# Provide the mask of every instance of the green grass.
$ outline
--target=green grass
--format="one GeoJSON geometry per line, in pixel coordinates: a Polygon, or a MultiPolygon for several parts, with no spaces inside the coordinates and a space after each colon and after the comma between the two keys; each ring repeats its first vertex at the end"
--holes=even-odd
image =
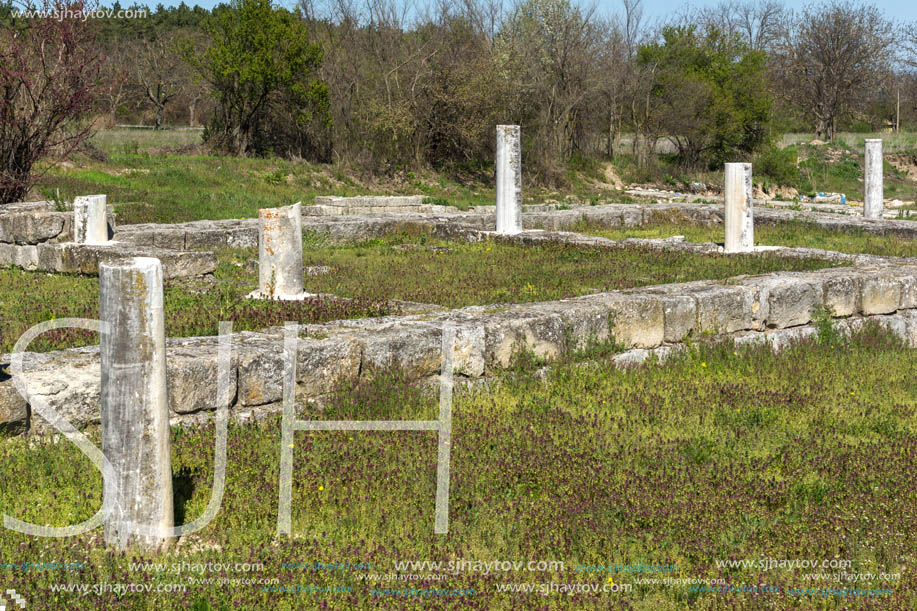
{"type": "Polygon", "coordinates": [[[252,159],[196,155],[154,154],[142,152],[114,152],[107,162],[98,162],[79,157],[74,164],[53,167],[37,186],[37,192],[46,198],[62,197],[70,200],[77,195],[101,192],[114,204],[119,224],[152,222],[172,223],[206,219],[215,220],[257,216],[258,209],[286,205],[299,201],[310,206],[317,195],[336,195],[341,196],[418,194],[435,198],[437,203],[468,209],[475,205],[494,205],[494,189],[475,184],[465,185],[441,180],[441,184],[409,172],[383,183],[358,182],[346,168],[277,159],[252,159]]]}
{"type": "MultiPolygon", "coordinates": [[[[889,133],[867,133],[839,132],[835,141],[838,144],[842,143],[861,153],[865,152],[865,139],[883,139],[883,152],[890,153],[905,152],[917,150],[917,133],[911,132],[889,133]]],[[[778,145],[782,148],[793,145],[806,144],[815,139],[815,133],[787,133],[780,138],[778,145]]]]}
{"type": "Polygon", "coordinates": [[[158,130],[148,129],[115,128],[98,131],[90,140],[92,144],[108,154],[118,154],[137,153],[144,150],[157,149],[179,149],[201,145],[202,141],[203,129],[189,129],[191,128],[158,130]]]}
{"type": "MultiPolygon", "coordinates": [[[[712,279],[771,271],[817,269],[835,265],[820,259],[788,259],[770,256],[733,256],[654,251],[638,247],[611,251],[551,243],[534,247],[495,242],[442,241],[425,236],[397,235],[353,245],[334,246],[322,245],[321,238],[307,234],[304,264],[331,266],[331,274],[304,278],[305,288],[310,292],[356,299],[350,304],[317,298],[303,302],[266,303],[241,298],[257,287],[256,250],[221,251],[216,286],[201,295],[177,287],[165,290],[166,330],[168,337],[216,335],[219,320],[233,320],[237,330],[255,330],[290,320],[316,322],[389,313],[388,300],[402,300],[453,307],[544,301],[597,292],[657,284],[712,279]]],[[[94,277],[53,275],[10,268],[0,270],[0,352],[10,350],[17,336],[33,325],[52,318],[69,317],[97,318],[98,282],[94,277]]],[[[32,344],[37,351],[97,342],[96,335],[84,330],[60,330],[44,334],[32,344]]]]}
{"type": "MultiPolygon", "coordinates": [[[[765,350],[703,345],[666,363],[621,372],[606,361],[560,364],[546,381],[520,369],[481,391],[456,394],[453,415],[449,535],[432,534],[437,436],[428,432],[347,432],[295,433],[292,538],[276,538],[280,429],[278,419],[230,428],[226,494],[216,519],[170,554],[118,553],[104,548],[100,530],[67,539],[32,538],[7,530],[0,539],[0,562],[84,563],[78,570],[0,570],[2,583],[28,597],[30,608],[199,609],[403,608],[416,609],[764,609],[917,608],[917,492],[912,477],[917,465],[917,353],[870,327],[848,344],[805,342],[776,355],[765,350]],[[891,588],[891,597],[787,596],[788,587],[854,587],[848,582],[811,582],[803,569],[717,568],[715,561],[779,559],[850,560],[849,573],[900,573],[900,579],[860,581],[856,587],[891,588]],[[394,561],[461,561],[562,561],[565,570],[449,574],[441,581],[364,581],[357,575],[431,572],[394,570],[394,561]],[[511,583],[606,583],[610,575],[616,584],[631,584],[631,592],[567,596],[496,592],[497,585],[511,583]],[[51,584],[133,583],[187,585],[187,593],[70,594],[50,592],[51,584]],[[637,578],[720,579],[727,585],[764,584],[781,588],[780,594],[693,593],[687,585],[637,584],[637,578]],[[189,579],[276,579],[276,586],[352,587],[347,593],[284,594],[263,591],[261,584],[195,585],[189,579]],[[370,588],[474,588],[473,597],[373,597],[370,588]],[[177,563],[262,563],[262,572],[171,573],[172,564],[177,563]],[[578,565],[678,565],[677,573],[584,573],[578,565]],[[290,570],[283,563],[372,563],[372,570],[290,570]],[[165,570],[131,570],[131,562],[165,563],[165,570]]],[[[101,476],[73,444],[15,439],[0,443],[0,511],[23,520],[62,527],[90,517],[101,505],[101,476]]],[[[393,415],[426,419],[436,413],[436,399],[394,373],[342,388],[326,417],[358,413],[366,420],[393,415]]],[[[186,523],[201,514],[212,492],[213,427],[172,431],[172,469],[179,479],[176,512],[186,523]]]]}
{"type": "MultiPolygon", "coordinates": [[[[316,195],[422,195],[434,203],[455,206],[463,210],[495,203],[493,166],[477,166],[454,170],[452,176],[403,168],[385,177],[367,177],[357,168],[339,164],[328,165],[278,159],[232,158],[209,155],[200,144],[200,131],[116,129],[99,131],[91,142],[109,156],[108,161],[95,161],[82,156],[51,168],[36,187],[33,196],[48,199],[60,198],[71,201],[75,196],[101,192],[107,194],[118,215],[118,223],[125,224],[149,222],[170,223],[207,219],[214,220],[256,216],[259,208],[280,206],[300,201],[310,205],[316,195]]],[[[595,183],[599,175],[597,163],[580,160],[570,166],[569,183],[562,193],[552,189],[527,185],[524,194],[525,205],[561,200],[568,195],[576,195],[581,202],[621,201],[622,193],[595,183]]]]}
{"type": "MultiPolygon", "coordinates": [[[[888,236],[877,236],[860,230],[852,232],[840,232],[823,229],[813,224],[801,222],[788,222],[776,226],[758,225],[754,228],[755,245],[762,245],[815,248],[845,253],[903,257],[917,257],[917,240],[888,236]]],[[[723,226],[707,227],[693,225],[660,222],[638,227],[608,229],[586,224],[579,225],[573,229],[582,233],[618,240],[629,238],[664,238],[682,234],[688,242],[709,242],[722,243],[724,239],[723,226]]]]}

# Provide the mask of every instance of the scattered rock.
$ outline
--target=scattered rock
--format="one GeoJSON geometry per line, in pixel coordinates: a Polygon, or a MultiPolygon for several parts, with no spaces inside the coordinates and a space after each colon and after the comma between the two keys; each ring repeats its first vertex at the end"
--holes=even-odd
{"type": "Polygon", "coordinates": [[[317,266],[306,266],[304,269],[305,275],[313,277],[325,275],[330,274],[332,270],[330,266],[319,265],[317,266]]]}

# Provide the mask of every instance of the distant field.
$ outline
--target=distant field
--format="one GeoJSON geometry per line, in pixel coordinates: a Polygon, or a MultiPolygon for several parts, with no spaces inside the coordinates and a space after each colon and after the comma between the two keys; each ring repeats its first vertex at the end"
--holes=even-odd
{"type": "MultiPolygon", "coordinates": [[[[839,145],[842,141],[847,147],[861,152],[865,150],[864,139],[883,139],[883,151],[889,153],[911,151],[917,150],[917,132],[904,132],[894,133],[888,132],[868,133],[839,132],[834,143],[839,145]]],[[[815,133],[791,133],[783,135],[777,144],[781,149],[794,144],[808,143],[815,139],[815,133]]]]}
{"type": "Polygon", "coordinates": [[[203,129],[192,128],[170,129],[161,130],[130,128],[116,128],[97,132],[91,139],[91,143],[109,154],[121,154],[134,153],[153,148],[180,148],[195,145],[200,145],[202,141],[203,129]]]}

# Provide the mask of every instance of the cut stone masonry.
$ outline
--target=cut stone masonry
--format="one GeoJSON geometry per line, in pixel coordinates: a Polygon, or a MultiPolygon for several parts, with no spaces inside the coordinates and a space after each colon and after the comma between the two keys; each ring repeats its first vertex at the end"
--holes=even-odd
{"type": "MultiPolygon", "coordinates": [[[[319,398],[333,391],[339,380],[368,375],[376,368],[400,367],[413,379],[424,380],[436,375],[440,368],[442,324],[448,321],[456,323],[455,372],[464,381],[483,380],[509,364],[522,347],[548,359],[611,336],[629,351],[614,357],[620,364],[636,363],[652,354],[662,356],[698,337],[732,337],[738,342],[767,341],[776,346],[816,332],[810,324],[819,308],[829,309],[845,329],[876,319],[917,347],[917,261],[782,247],[774,254],[803,257],[820,256],[842,262],[847,267],[808,272],[786,272],[638,288],[540,303],[480,306],[302,326],[298,348],[297,391],[299,399],[319,398]]],[[[716,244],[695,244],[672,240],[610,240],[559,231],[585,221],[604,227],[636,226],[658,220],[723,225],[723,206],[690,204],[626,205],[553,210],[546,206],[527,207],[523,219],[526,229],[543,229],[510,236],[495,235],[493,211],[437,215],[401,215],[378,218],[303,215],[303,226],[340,243],[397,233],[428,233],[447,238],[512,240],[524,244],[558,241],[612,249],[633,245],[708,253],[721,252],[716,244]]],[[[218,405],[230,403],[233,416],[243,420],[277,411],[281,402],[282,330],[234,333],[229,396],[216,397],[216,376],[217,337],[167,339],[169,411],[172,425],[206,421],[218,405]]],[[[183,266],[187,275],[206,273],[215,263],[212,253],[180,251],[228,246],[253,248],[259,243],[257,218],[164,225],[119,226],[115,238],[122,250],[162,258],[166,277],[183,266]]],[[[49,211],[46,204],[18,204],[0,214],[0,264],[17,262],[89,274],[110,255],[109,246],[79,247],[68,244],[68,214],[49,211]]],[[[42,396],[76,427],[99,422],[99,347],[25,354],[25,369],[31,393],[42,396]]],[[[917,222],[876,220],[785,210],[758,209],[754,217],[757,224],[804,220],[835,230],[863,230],[881,235],[917,238],[917,222]]],[[[16,392],[9,377],[8,356],[0,356],[0,435],[48,432],[48,424],[31,414],[27,402],[16,392]]]]}
{"type": "MultiPolygon", "coordinates": [[[[411,379],[424,380],[439,373],[441,327],[447,320],[456,324],[455,369],[457,376],[472,380],[487,377],[510,364],[516,351],[524,348],[541,357],[552,358],[610,336],[637,356],[617,356],[622,362],[654,350],[670,349],[696,337],[731,336],[742,342],[759,341],[783,342],[810,323],[819,307],[829,307],[849,325],[877,319],[917,347],[917,264],[887,264],[861,268],[838,268],[809,272],[786,272],[649,287],[596,294],[548,302],[500,306],[475,306],[444,312],[343,321],[302,327],[297,359],[297,396],[301,399],[316,398],[331,392],[340,380],[368,374],[375,368],[401,367],[411,379]]],[[[216,397],[216,371],[217,337],[167,339],[170,416],[172,424],[203,421],[223,401],[230,399],[232,413],[239,419],[276,411],[280,406],[283,339],[281,329],[234,333],[230,397],[216,397]]],[[[98,422],[100,366],[97,347],[25,354],[25,370],[31,392],[40,395],[77,427],[98,422]]],[[[46,423],[30,416],[25,401],[16,392],[8,375],[8,357],[0,357],[0,429],[5,435],[49,431],[46,423]]]]}

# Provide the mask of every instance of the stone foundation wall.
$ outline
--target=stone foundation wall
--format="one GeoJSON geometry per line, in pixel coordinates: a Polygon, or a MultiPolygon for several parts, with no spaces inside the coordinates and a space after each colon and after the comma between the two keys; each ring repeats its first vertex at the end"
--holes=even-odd
{"type": "MultiPolygon", "coordinates": [[[[647,287],[547,302],[500,306],[476,306],[456,310],[302,326],[298,349],[298,398],[316,398],[331,392],[339,380],[367,375],[375,368],[402,368],[412,379],[423,380],[440,373],[442,323],[452,320],[457,326],[455,369],[457,376],[468,380],[483,379],[510,364],[516,351],[524,349],[550,359],[594,341],[611,338],[632,352],[617,357],[621,363],[636,362],[654,352],[663,354],[689,340],[707,337],[734,337],[738,342],[767,341],[776,344],[815,332],[808,326],[818,308],[828,308],[849,327],[874,318],[917,347],[917,265],[886,264],[805,272],[787,272],[647,287]]],[[[206,419],[221,402],[230,401],[234,416],[244,418],[280,410],[283,331],[270,329],[260,333],[244,332],[233,334],[231,387],[219,398],[216,390],[217,338],[168,339],[169,399],[173,425],[206,419]]],[[[98,422],[100,373],[97,347],[27,354],[24,361],[30,392],[41,396],[77,427],[98,422]]],[[[48,431],[48,425],[38,417],[32,418],[26,403],[11,385],[7,355],[0,358],[0,431],[5,435],[48,431]]]]}
{"type": "MultiPolygon", "coordinates": [[[[99,245],[73,244],[73,211],[55,211],[53,202],[29,202],[10,204],[0,208],[0,266],[15,265],[25,269],[57,273],[67,273],[97,275],[99,264],[130,257],[141,256],[157,257],[162,261],[165,279],[208,277],[216,270],[216,256],[211,252],[192,252],[146,247],[141,250],[132,245],[116,243],[99,245]]],[[[109,235],[115,235],[114,212],[110,205],[108,211],[109,235]]]]}
{"type": "Polygon", "coordinates": [[[458,212],[458,209],[452,206],[425,204],[423,196],[416,195],[412,196],[359,196],[355,197],[317,196],[314,201],[314,205],[303,207],[303,216],[379,215],[423,213],[439,213],[458,212]]]}
{"type": "Polygon", "coordinates": [[[54,241],[66,241],[72,239],[73,213],[55,211],[52,202],[26,202],[9,204],[0,207],[0,244],[17,245],[36,245],[42,243],[54,241]]]}
{"type": "MultiPolygon", "coordinates": [[[[659,221],[683,222],[710,226],[723,224],[724,215],[722,206],[699,204],[614,204],[602,206],[582,206],[567,210],[555,210],[550,206],[525,206],[523,216],[524,229],[568,230],[583,222],[610,228],[638,226],[659,221]]],[[[475,212],[448,214],[409,214],[385,217],[353,216],[311,216],[304,213],[303,230],[327,235],[331,241],[340,242],[368,239],[399,232],[416,233],[425,232],[458,235],[465,229],[493,230],[496,224],[492,206],[475,212]]],[[[177,249],[208,249],[224,247],[247,248],[257,247],[258,228],[256,219],[235,219],[222,221],[199,221],[170,225],[147,224],[121,226],[114,238],[125,244],[177,249]]],[[[755,210],[755,223],[772,225],[795,221],[810,222],[820,227],[837,231],[863,231],[879,235],[892,235],[908,238],[917,238],[917,221],[868,219],[831,214],[761,208],[755,210]]]]}

